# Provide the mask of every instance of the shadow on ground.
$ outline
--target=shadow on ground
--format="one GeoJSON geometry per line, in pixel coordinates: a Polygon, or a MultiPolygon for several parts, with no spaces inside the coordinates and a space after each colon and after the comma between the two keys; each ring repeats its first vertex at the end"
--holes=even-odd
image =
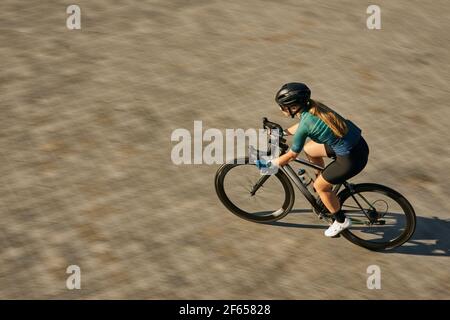
{"type": "MultiPolygon", "coordinates": [[[[401,247],[386,251],[383,253],[396,253],[429,256],[450,256],[450,239],[447,237],[450,233],[450,220],[443,220],[436,217],[429,218],[421,216],[417,216],[416,229],[411,239],[401,247]]],[[[323,224],[307,224],[295,223],[278,221],[276,222],[268,223],[268,225],[282,227],[306,229],[325,229],[328,227],[323,224]]],[[[292,213],[311,213],[311,210],[302,209],[292,210],[292,213]]]]}

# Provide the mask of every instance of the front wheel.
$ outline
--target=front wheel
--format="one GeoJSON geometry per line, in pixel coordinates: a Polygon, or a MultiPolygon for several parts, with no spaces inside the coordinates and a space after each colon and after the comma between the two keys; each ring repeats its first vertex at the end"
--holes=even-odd
{"type": "Polygon", "coordinates": [[[341,208],[345,215],[352,220],[352,228],[345,230],[341,233],[345,238],[353,243],[371,250],[382,250],[389,249],[400,246],[409,240],[415,231],[416,221],[416,216],[413,208],[406,198],[396,191],[388,187],[376,184],[358,184],[352,186],[351,190],[346,188],[338,194],[341,204],[341,208]]]}
{"type": "Polygon", "coordinates": [[[294,203],[294,190],[288,177],[280,169],[276,174],[270,175],[262,175],[255,165],[249,162],[248,158],[235,160],[231,163],[223,164],[218,170],[215,177],[215,187],[218,197],[228,210],[239,217],[254,222],[272,222],[284,218],[291,210],[294,203]]]}

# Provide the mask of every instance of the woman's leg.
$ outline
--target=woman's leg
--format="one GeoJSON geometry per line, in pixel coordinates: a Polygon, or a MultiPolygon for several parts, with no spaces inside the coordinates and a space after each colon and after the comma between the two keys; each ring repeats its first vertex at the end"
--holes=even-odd
{"type": "MultiPolygon", "coordinates": [[[[324,162],[323,157],[326,157],[327,155],[325,147],[323,144],[320,144],[313,141],[308,141],[310,142],[306,143],[303,149],[308,159],[313,163],[320,166],[324,167],[324,162]]],[[[316,175],[316,179],[319,174],[320,174],[320,170],[315,170],[316,175]]]]}
{"type": "Polygon", "coordinates": [[[333,214],[337,213],[340,209],[340,202],[336,195],[332,190],[333,185],[327,182],[320,174],[314,183],[314,187],[316,191],[319,195],[321,200],[331,214],[333,214]]]}
{"type": "MultiPolygon", "coordinates": [[[[323,203],[331,214],[337,213],[340,209],[340,202],[336,195],[332,190],[333,185],[329,183],[320,175],[320,171],[316,170],[316,179],[314,183],[314,187],[319,196],[323,203]]],[[[310,161],[320,166],[324,167],[324,162],[323,157],[327,157],[327,153],[324,144],[319,144],[313,141],[309,141],[304,148],[305,153],[310,161]]]]}
{"type": "Polygon", "coordinates": [[[338,156],[336,160],[329,164],[316,180],[314,186],[316,190],[319,194],[323,203],[328,209],[330,213],[334,214],[339,212],[340,208],[340,203],[336,195],[332,190],[333,184],[340,184],[361,172],[367,163],[368,155],[368,148],[363,138],[352,150],[350,155],[344,156],[338,156]]]}

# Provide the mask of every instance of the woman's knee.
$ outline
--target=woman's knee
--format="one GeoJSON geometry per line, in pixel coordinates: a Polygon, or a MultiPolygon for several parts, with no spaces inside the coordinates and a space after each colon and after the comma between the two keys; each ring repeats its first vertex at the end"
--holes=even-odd
{"type": "Polygon", "coordinates": [[[319,193],[324,192],[328,192],[332,191],[332,189],[333,185],[324,180],[324,178],[320,175],[316,180],[314,183],[314,187],[317,192],[319,193]]]}

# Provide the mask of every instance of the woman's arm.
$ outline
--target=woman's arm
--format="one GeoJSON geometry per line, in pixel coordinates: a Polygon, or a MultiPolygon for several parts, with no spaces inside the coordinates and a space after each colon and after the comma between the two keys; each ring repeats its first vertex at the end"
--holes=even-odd
{"type": "Polygon", "coordinates": [[[288,151],[288,152],[281,156],[275,159],[271,160],[271,163],[276,166],[279,167],[286,165],[289,162],[295,159],[298,155],[298,153],[296,153],[291,150],[288,151]]]}

